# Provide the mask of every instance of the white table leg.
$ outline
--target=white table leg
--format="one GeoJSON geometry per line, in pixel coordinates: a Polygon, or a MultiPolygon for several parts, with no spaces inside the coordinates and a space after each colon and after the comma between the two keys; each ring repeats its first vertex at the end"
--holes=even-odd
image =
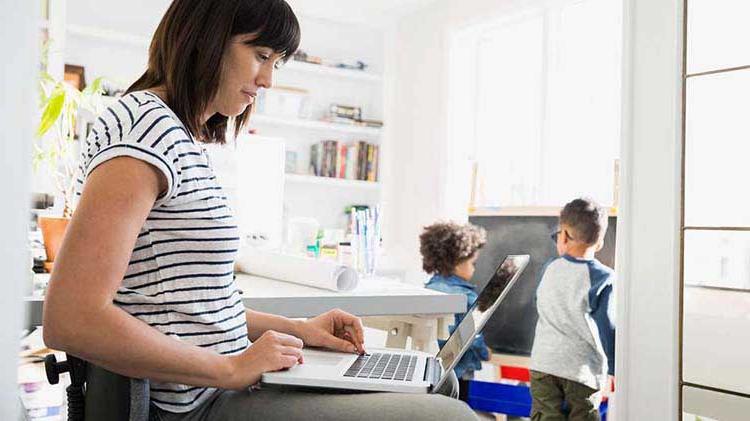
{"type": "Polygon", "coordinates": [[[437,338],[442,338],[447,336],[447,328],[448,324],[447,320],[452,320],[453,315],[447,315],[425,316],[417,315],[419,316],[389,316],[363,317],[363,324],[368,327],[383,330],[388,332],[386,346],[390,348],[406,348],[407,338],[412,337],[411,349],[435,353],[437,350],[437,338]]]}

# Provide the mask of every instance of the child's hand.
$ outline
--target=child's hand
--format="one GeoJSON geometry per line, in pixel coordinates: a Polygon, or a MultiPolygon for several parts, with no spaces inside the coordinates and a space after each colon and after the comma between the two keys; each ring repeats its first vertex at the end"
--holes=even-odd
{"type": "Polygon", "coordinates": [[[613,376],[608,376],[608,378],[607,383],[603,386],[602,391],[602,396],[604,397],[608,397],[613,395],[615,391],[615,377],[613,376]]]}

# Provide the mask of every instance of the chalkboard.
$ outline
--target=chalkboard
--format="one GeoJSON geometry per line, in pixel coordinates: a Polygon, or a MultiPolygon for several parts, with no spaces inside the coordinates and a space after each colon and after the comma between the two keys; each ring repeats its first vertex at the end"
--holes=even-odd
{"type": "MultiPolygon", "coordinates": [[[[527,268],[496,312],[484,328],[485,341],[494,352],[519,355],[530,355],[536,323],[538,317],[535,305],[535,295],[544,265],[551,259],[557,256],[556,248],[549,235],[558,227],[558,217],[520,216],[470,217],[470,222],[487,230],[488,241],[481,251],[472,280],[479,288],[483,288],[502,259],[509,254],[530,254],[531,258],[527,268]]],[[[616,218],[610,217],[603,249],[596,255],[603,264],[614,268],[616,218]]]]}

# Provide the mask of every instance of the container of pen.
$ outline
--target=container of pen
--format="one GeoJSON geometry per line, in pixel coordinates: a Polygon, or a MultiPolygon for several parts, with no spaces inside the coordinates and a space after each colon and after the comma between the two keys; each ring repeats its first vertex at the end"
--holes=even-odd
{"type": "Polygon", "coordinates": [[[351,224],[352,240],[351,244],[354,263],[357,270],[363,277],[374,276],[377,265],[378,250],[380,242],[381,228],[380,207],[376,206],[375,208],[371,208],[351,211],[351,224]]]}

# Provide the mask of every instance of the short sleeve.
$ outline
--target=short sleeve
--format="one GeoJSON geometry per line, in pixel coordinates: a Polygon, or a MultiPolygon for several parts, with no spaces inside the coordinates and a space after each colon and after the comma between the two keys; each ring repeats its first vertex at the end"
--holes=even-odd
{"type": "Polygon", "coordinates": [[[149,163],[159,171],[167,182],[167,190],[159,196],[154,207],[160,206],[176,195],[180,182],[180,157],[189,153],[185,150],[192,146],[193,142],[182,126],[163,105],[155,102],[145,106],[137,106],[135,112],[127,107],[127,103],[120,101],[119,106],[113,105],[98,119],[87,141],[89,151],[87,155],[86,165],[82,168],[86,179],[97,166],[116,157],[127,156],[149,163]],[[118,114],[118,108],[124,108],[118,114]]]}

